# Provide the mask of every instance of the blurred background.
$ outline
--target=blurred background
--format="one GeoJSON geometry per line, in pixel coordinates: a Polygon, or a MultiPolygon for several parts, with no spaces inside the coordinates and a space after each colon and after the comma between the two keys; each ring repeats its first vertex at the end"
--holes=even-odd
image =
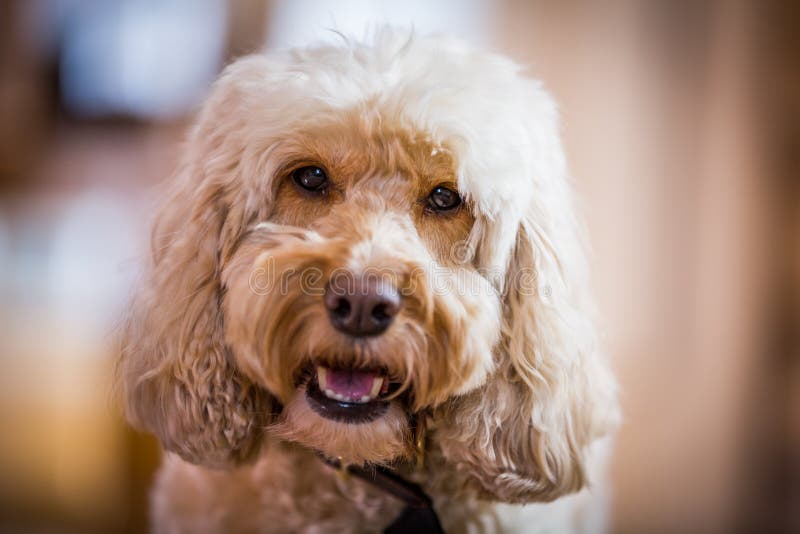
{"type": "Polygon", "coordinates": [[[620,380],[625,418],[612,466],[614,532],[800,532],[800,85],[800,3],[788,1],[589,1],[407,0],[403,2],[298,0],[290,1],[222,0],[3,0],[0,9],[0,532],[145,532],[146,493],[160,456],[154,440],[126,429],[109,398],[114,326],[122,315],[147,235],[149,208],[157,198],[157,184],[171,173],[187,123],[222,65],[243,53],[331,39],[331,26],[360,36],[367,22],[413,24],[419,32],[447,31],[510,55],[543,80],[562,105],[566,146],[594,245],[594,274],[611,354],[620,380]]]}

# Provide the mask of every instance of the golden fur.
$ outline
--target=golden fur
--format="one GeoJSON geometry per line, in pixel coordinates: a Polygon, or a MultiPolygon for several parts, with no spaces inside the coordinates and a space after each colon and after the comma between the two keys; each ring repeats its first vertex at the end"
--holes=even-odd
{"type": "MultiPolygon", "coordinates": [[[[444,135],[468,112],[455,110],[452,121],[413,118],[410,106],[394,110],[384,95],[396,90],[392,85],[359,98],[346,98],[348,76],[335,70],[313,84],[307,79],[333,64],[340,70],[372,61],[361,56],[395,50],[387,61],[419,61],[424,54],[464,54],[462,83],[485,83],[471,77],[471,68],[490,67],[513,88],[528,86],[506,60],[434,39],[406,39],[388,31],[371,44],[325,47],[278,58],[250,57],[231,65],[218,83],[189,138],[183,162],[152,232],[152,262],[129,314],[118,371],[125,412],[133,424],[157,435],[170,455],[159,478],[154,507],[156,530],[166,532],[298,531],[375,531],[388,524],[401,508],[395,500],[357,481],[341,481],[310,452],[317,451],[352,462],[386,463],[423,484],[432,495],[448,528],[465,529],[495,508],[490,503],[549,502],[587,486],[587,449],[612,429],[617,417],[614,382],[595,343],[579,236],[559,158],[560,148],[549,111],[524,119],[539,125],[518,125],[511,109],[492,134],[492,119],[461,126],[464,136],[444,135]],[[311,363],[382,368],[401,386],[385,415],[365,425],[329,421],[307,407],[302,378],[311,363]],[[357,340],[338,333],[329,323],[320,295],[327,283],[340,272],[383,276],[403,294],[403,309],[385,335],[357,340]],[[324,168],[333,184],[327,194],[314,198],[291,181],[292,171],[307,164],[324,168]],[[431,213],[423,202],[432,188],[443,185],[460,190],[466,202],[453,213],[431,213]],[[487,139],[483,146],[464,142],[481,126],[492,136],[510,136],[505,157],[502,142],[487,139]],[[427,425],[425,464],[416,467],[414,436],[427,425]],[[499,184],[490,188],[475,181],[480,173],[489,173],[499,184]],[[330,77],[341,84],[341,94],[323,94],[330,77]],[[477,154],[485,149],[484,168],[475,170],[477,154]],[[516,152],[524,143],[533,156],[516,152]]],[[[403,97],[417,103],[423,99],[410,80],[403,97]]],[[[487,95],[477,90],[464,101],[480,108],[487,95]]],[[[543,92],[529,95],[549,103],[543,92]]]]}

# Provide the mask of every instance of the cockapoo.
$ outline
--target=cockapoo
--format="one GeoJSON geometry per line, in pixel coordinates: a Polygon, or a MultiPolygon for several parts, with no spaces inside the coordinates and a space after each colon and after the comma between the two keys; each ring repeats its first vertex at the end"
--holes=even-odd
{"type": "Polygon", "coordinates": [[[500,55],[479,51],[458,40],[383,29],[368,39],[240,58],[222,73],[192,130],[168,201],[163,204],[152,231],[152,259],[131,307],[118,366],[119,388],[127,417],[136,426],[157,435],[167,453],[152,495],[152,519],[155,532],[310,532],[493,531],[566,532],[603,530],[605,493],[599,480],[618,412],[615,383],[596,337],[582,241],[559,137],[556,105],[538,82],[525,78],[516,64],[500,55]]]}

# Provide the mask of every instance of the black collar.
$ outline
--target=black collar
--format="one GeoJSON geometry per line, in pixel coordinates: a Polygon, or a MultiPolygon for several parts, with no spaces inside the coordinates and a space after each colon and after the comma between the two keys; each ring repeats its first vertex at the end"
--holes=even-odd
{"type": "Polygon", "coordinates": [[[409,532],[439,534],[444,533],[432,504],[432,500],[419,485],[404,479],[385,467],[379,466],[373,466],[363,467],[355,465],[344,465],[337,459],[332,459],[319,455],[326,464],[342,473],[356,477],[380,489],[405,503],[406,507],[398,518],[383,531],[388,534],[400,534],[409,532]]]}

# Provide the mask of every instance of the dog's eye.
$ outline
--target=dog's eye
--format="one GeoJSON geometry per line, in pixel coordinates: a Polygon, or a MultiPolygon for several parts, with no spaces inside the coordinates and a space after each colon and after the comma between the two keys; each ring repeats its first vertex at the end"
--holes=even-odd
{"type": "Polygon", "coordinates": [[[440,212],[453,210],[461,204],[462,200],[458,193],[445,187],[439,186],[432,190],[428,197],[427,202],[429,209],[440,212]]]}
{"type": "Polygon", "coordinates": [[[313,166],[306,166],[293,171],[292,176],[293,179],[297,185],[306,190],[313,192],[322,192],[328,183],[328,178],[324,170],[319,167],[313,166]]]}

